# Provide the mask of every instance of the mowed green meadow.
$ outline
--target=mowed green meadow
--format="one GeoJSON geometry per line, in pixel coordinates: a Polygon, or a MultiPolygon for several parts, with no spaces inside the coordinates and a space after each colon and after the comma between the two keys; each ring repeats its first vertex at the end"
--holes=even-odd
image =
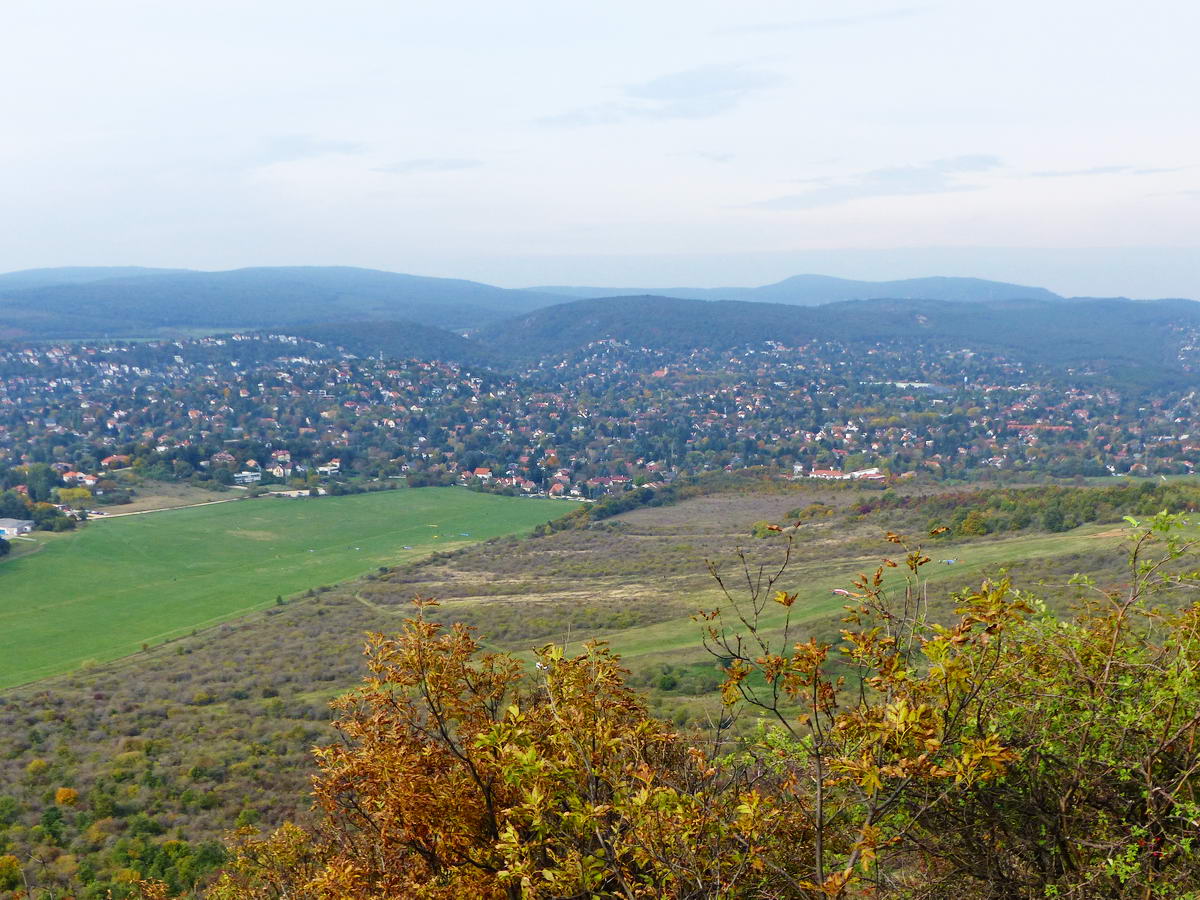
{"type": "Polygon", "coordinates": [[[258,499],[97,520],[75,534],[38,536],[43,548],[0,563],[0,689],[74,669],[84,662],[112,660],[186,633],[273,605],[276,599],[468,543],[521,532],[571,511],[576,503],[483,494],[452,487],[412,489],[313,499],[258,499]]]}

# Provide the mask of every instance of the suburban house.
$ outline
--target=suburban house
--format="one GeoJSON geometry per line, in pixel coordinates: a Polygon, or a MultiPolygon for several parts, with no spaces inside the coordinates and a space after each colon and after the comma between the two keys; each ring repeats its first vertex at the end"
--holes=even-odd
{"type": "Polygon", "coordinates": [[[872,467],[854,471],[849,473],[850,478],[856,480],[879,481],[887,481],[887,475],[881,471],[879,467],[872,467]]]}
{"type": "MultiPolygon", "coordinates": [[[[847,472],[838,470],[813,468],[807,477],[829,480],[853,480],[884,481],[888,477],[877,466],[865,469],[847,472]]],[[[792,468],[797,476],[802,476],[803,471],[801,466],[797,465],[792,468]]]]}
{"type": "Polygon", "coordinates": [[[28,520],[20,520],[9,518],[0,518],[0,538],[5,538],[27,534],[33,530],[35,522],[28,520]]]}
{"type": "Polygon", "coordinates": [[[830,480],[848,480],[850,476],[846,473],[841,472],[840,470],[824,469],[814,467],[810,472],[808,477],[830,480]]]}

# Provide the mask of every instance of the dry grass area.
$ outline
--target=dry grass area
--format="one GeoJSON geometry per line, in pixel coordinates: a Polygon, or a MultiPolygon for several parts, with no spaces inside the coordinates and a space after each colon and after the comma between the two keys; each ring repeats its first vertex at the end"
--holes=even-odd
{"type": "Polygon", "coordinates": [[[238,499],[242,496],[243,492],[239,491],[219,492],[194,487],[185,483],[147,481],[137,486],[135,494],[130,503],[101,508],[111,515],[177,508],[216,501],[238,499]]]}
{"type": "MultiPolygon", "coordinates": [[[[785,545],[780,539],[754,537],[755,522],[787,522],[789,514],[817,507],[796,534],[791,580],[812,597],[809,616],[814,631],[836,637],[841,600],[832,596],[832,588],[846,587],[858,572],[869,570],[896,548],[882,540],[888,524],[876,516],[857,517],[853,508],[871,492],[809,482],[753,493],[721,493],[693,498],[672,506],[641,508],[578,530],[563,531],[533,540],[503,538],[399,568],[355,586],[356,598],[376,610],[404,615],[414,597],[435,598],[440,605],[433,615],[443,622],[462,621],[476,627],[492,647],[522,651],[549,641],[574,643],[592,637],[610,639],[635,671],[658,665],[658,659],[676,655],[694,662],[705,658],[691,614],[718,601],[717,586],[708,570],[710,560],[729,570],[743,549],[757,565],[778,565],[785,545]]],[[[1019,547],[986,537],[973,543],[983,551],[978,562],[1018,558],[1019,547]]],[[[945,584],[944,593],[962,586],[953,577],[969,573],[964,567],[936,573],[945,584]]]]}
{"type": "Polygon", "coordinates": [[[431,559],[395,571],[361,586],[357,595],[378,607],[404,609],[415,596],[436,598],[441,605],[438,618],[473,623],[494,645],[523,650],[540,641],[578,639],[687,617],[710,598],[714,584],[707,570],[707,560],[728,560],[742,547],[774,557],[776,548],[752,535],[755,521],[784,521],[787,511],[818,500],[831,504],[853,498],[854,493],[817,488],[755,495],[727,494],[694,498],[677,505],[637,509],[583,530],[563,531],[534,540],[502,539],[431,559]]]}

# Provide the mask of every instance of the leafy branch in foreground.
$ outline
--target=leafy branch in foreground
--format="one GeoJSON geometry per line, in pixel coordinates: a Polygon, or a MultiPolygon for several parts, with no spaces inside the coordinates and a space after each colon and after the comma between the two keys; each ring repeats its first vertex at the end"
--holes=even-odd
{"type": "Polygon", "coordinates": [[[705,645],[728,664],[723,696],[731,711],[745,705],[758,708],[774,726],[746,749],[786,774],[787,802],[808,811],[814,835],[804,883],[828,896],[840,896],[852,889],[899,887],[905,882],[891,856],[910,852],[906,840],[930,811],[1003,774],[1013,756],[990,725],[995,686],[1003,679],[1006,633],[1032,610],[1007,582],[985,582],[979,590],[957,596],[957,623],[947,628],[929,621],[926,587],[917,576],[931,559],[890,532],[887,539],[905,551],[902,564],[887,559],[870,575],[859,575],[853,590],[840,592],[850,600],[836,666],[830,658],[833,646],[810,639],[793,643],[792,614],[799,595],[776,587],[792,559],[791,534],[782,565],[767,573],[740,556],[739,581],[746,581],[745,592],[731,591],[717,566],[711,569],[723,591],[725,604],[702,617],[706,622],[705,645]],[[899,591],[890,589],[886,572],[902,567],[907,577],[899,591]],[[784,609],[783,623],[766,613],[773,603],[784,609]]]}
{"type": "Polygon", "coordinates": [[[995,727],[1017,755],[1003,781],[979,787],[963,803],[936,810],[924,824],[923,843],[935,849],[943,867],[1018,896],[1188,898],[1200,896],[1200,806],[1197,802],[1200,767],[1200,608],[1193,600],[1198,574],[1183,564],[1198,542],[1186,539],[1187,521],[1164,512],[1145,522],[1130,520],[1129,584],[1102,590],[1085,578],[1075,579],[1083,591],[1075,617],[1063,622],[1043,612],[1024,625],[1008,656],[1014,676],[1006,680],[994,713],[995,727]]]}

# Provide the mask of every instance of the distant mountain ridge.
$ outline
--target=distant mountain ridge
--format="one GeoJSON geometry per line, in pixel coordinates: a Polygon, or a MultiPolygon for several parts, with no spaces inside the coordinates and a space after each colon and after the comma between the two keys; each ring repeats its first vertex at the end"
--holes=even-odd
{"type": "Polygon", "coordinates": [[[135,270],[39,270],[0,276],[0,323],[10,335],[69,337],[103,334],[115,336],[145,334],[172,328],[256,328],[355,320],[409,321],[450,329],[466,329],[566,299],[535,292],[506,289],[467,280],[424,277],[351,267],[257,267],[219,272],[135,270]],[[60,282],[53,281],[55,271],[63,272],[60,282]],[[103,275],[86,281],[88,272],[103,275]]]}
{"type": "Polygon", "coordinates": [[[707,301],[656,296],[636,296],[583,300],[551,306],[485,328],[477,338],[496,356],[526,363],[549,360],[595,341],[611,339],[639,347],[686,352],[695,349],[729,349],[771,341],[793,346],[815,341],[840,341],[851,347],[881,340],[911,341],[914,347],[948,347],[1012,351],[1015,357],[1055,367],[1134,378],[1186,378],[1176,353],[1189,332],[1200,333],[1200,304],[1187,300],[1100,300],[1076,301],[1023,299],[968,303],[939,300],[861,300],[809,306],[741,301],[707,301]]]}
{"type": "Polygon", "coordinates": [[[81,284],[110,279],[140,277],[167,274],[176,274],[189,271],[185,269],[155,268],[132,266],[112,266],[108,267],[64,267],[29,269],[0,274],[0,294],[9,291],[58,285],[81,284]]]}
{"type": "Polygon", "coordinates": [[[809,306],[851,300],[890,299],[911,299],[971,302],[1024,299],[1061,300],[1061,296],[1043,288],[972,278],[939,276],[879,282],[845,279],[820,275],[802,274],[760,287],[680,288],[621,288],[550,286],[533,287],[528,290],[584,299],[620,296],[649,295],[701,300],[737,300],[809,306]]]}
{"type": "Polygon", "coordinates": [[[606,337],[653,348],[684,350],[744,346],[774,339],[791,345],[813,340],[865,341],[897,338],[956,343],[963,347],[1011,348],[1057,364],[1179,368],[1170,353],[1184,331],[1200,328],[1200,305],[1191,301],[1068,300],[1044,289],[969,278],[931,278],[872,283],[805,274],[758,288],[678,289],[696,297],[645,295],[574,300],[569,296],[601,289],[574,287],[516,290],[460,279],[430,278],[359,267],[255,267],[214,273],[129,267],[48,269],[0,274],[0,340],[148,337],[236,331],[282,331],[323,341],[360,355],[410,356],[500,367],[529,364],[606,337]]]}

